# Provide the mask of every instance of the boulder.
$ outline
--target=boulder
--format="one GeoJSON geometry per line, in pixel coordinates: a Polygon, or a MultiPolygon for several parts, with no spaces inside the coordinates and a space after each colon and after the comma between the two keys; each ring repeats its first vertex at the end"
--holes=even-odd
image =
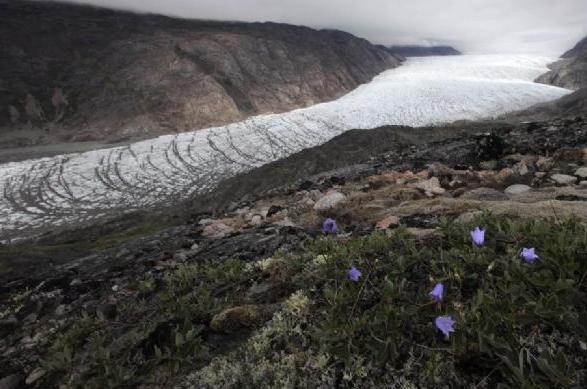
{"type": "Polygon", "coordinates": [[[532,188],[530,186],[521,184],[515,184],[510,186],[504,190],[504,193],[508,195],[516,195],[524,193],[531,191],[532,188]]]}
{"type": "Polygon", "coordinates": [[[540,156],[542,157],[539,157],[536,163],[536,167],[541,171],[550,171],[554,166],[554,161],[552,158],[544,157],[540,156]]]}
{"type": "Polygon", "coordinates": [[[560,185],[571,185],[576,183],[577,182],[577,178],[573,176],[562,174],[555,174],[549,177],[557,184],[560,185]]]}
{"type": "Polygon", "coordinates": [[[336,191],[330,191],[316,202],[313,209],[319,212],[329,210],[345,202],[347,198],[343,193],[336,191]]]}
{"type": "Polygon", "coordinates": [[[447,191],[441,187],[439,179],[437,177],[433,177],[428,180],[416,182],[417,183],[410,184],[410,188],[411,187],[418,189],[424,192],[428,197],[432,197],[436,195],[442,195],[447,191]]]}
{"type": "Polygon", "coordinates": [[[583,178],[587,178],[587,167],[582,167],[578,169],[577,169],[574,174],[576,176],[585,179],[583,178]]]}

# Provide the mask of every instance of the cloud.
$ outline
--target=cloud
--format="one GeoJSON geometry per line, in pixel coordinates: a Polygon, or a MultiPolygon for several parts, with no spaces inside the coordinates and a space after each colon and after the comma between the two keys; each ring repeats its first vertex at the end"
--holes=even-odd
{"type": "Polygon", "coordinates": [[[124,0],[78,0],[74,2],[146,12],[158,13],[186,18],[253,21],[271,21],[305,25],[317,28],[335,28],[347,31],[381,44],[414,43],[434,42],[452,44],[465,51],[472,52],[528,52],[552,55],[562,54],[587,33],[587,0],[349,0],[124,0]]]}

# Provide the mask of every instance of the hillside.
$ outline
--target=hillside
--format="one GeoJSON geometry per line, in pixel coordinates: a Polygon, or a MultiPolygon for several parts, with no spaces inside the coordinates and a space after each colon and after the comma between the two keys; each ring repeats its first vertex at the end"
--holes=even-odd
{"type": "Polygon", "coordinates": [[[550,71],[537,78],[536,82],[562,87],[574,90],[576,91],[553,101],[539,104],[524,110],[506,115],[508,120],[519,121],[530,121],[547,120],[555,118],[572,118],[578,116],[583,116],[587,110],[587,37],[582,40],[572,49],[568,51],[563,55],[561,60],[549,65],[550,71]]]}
{"type": "Polygon", "coordinates": [[[422,129],[389,127],[366,131],[350,131],[315,149],[308,150],[228,182],[204,207],[204,199],[143,215],[126,215],[117,221],[42,237],[34,242],[1,246],[0,382],[37,388],[66,386],[96,388],[110,387],[253,388],[296,386],[311,388],[406,386],[410,387],[495,386],[578,387],[585,386],[585,280],[587,172],[587,132],[584,119],[520,125],[494,124],[422,129]],[[449,314],[456,322],[455,330],[445,337],[435,326],[435,318],[449,314]],[[473,245],[468,232],[480,225],[488,231],[484,247],[473,245]],[[434,301],[428,294],[439,281],[446,286],[444,301],[434,301]],[[520,257],[521,247],[535,247],[540,258],[527,261],[520,257]],[[337,222],[337,228],[323,233],[322,224],[328,216],[337,222]],[[520,349],[535,357],[519,361],[520,349]],[[275,179],[284,186],[273,188],[268,183],[275,179]]]}
{"type": "Polygon", "coordinates": [[[286,111],[337,98],[371,79],[382,71],[399,65],[399,61],[387,52],[348,33],[330,30],[317,31],[306,27],[271,23],[216,22],[176,19],[154,15],[143,15],[68,4],[22,1],[0,0],[0,146],[8,146],[94,140],[121,141],[209,127],[241,120],[255,114],[286,111]]]}
{"type": "Polygon", "coordinates": [[[551,71],[538,78],[537,81],[566,88],[575,90],[587,87],[587,36],[572,49],[563,54],[560,61],[550,65],[551,71]]]}

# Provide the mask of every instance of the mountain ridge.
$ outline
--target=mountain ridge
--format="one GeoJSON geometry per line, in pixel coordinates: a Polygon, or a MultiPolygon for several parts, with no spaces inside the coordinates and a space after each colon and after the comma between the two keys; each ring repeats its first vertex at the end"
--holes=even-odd
{"type": "Polygon", "coordinates": [[[0,41],[3,60],[0,65],[0,146],[23,146],[61,142],[142,139],[159,135],[211,127],[241,120],[256,114],[282,112],[337,98],[385,70],[400,65],[400,61],[382,49],[348,33],[275,23],[245,23],[176,19],[160,15],[142,14],[72,4],[2,0],[0,4],[0,41]]]}

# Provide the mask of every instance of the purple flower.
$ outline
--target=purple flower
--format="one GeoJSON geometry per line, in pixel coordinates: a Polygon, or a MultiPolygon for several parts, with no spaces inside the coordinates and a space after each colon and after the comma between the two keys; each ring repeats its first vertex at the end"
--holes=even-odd
{"type": "Polygon", "coordinates": [[[348,278],[353,281],[356,282],[358,281],[362,274],[360,270],[353,266],[347,272],[348,278]]]}
{"type": "Polygon", "coordinates": [[[433,290],[430,292],[429,293],[429,294],[432,298],[438,302],[441,302],[443,299],[444,285],[441,283],[437,283],[433,290]]]}
{"type": "Polygon", "coordinates": [[[435,319],[435,325],[448,339],[450,332],[454,332],[454,326],[456,322],[449,316],[440,316],[435,319]]]}
{"type": "Polygon", "coordinates": [[[470,234],[474,244],[479,247],[484,245],[485,239],[485,229],[481,229],[478,227],[474,230],[470,231],[470,234]]]}
{"type": "Polygon", "coordinates": [[[522,259],[527,263],[533,264],[539,257],[535,252],[535,248],[523,248],[521,254],[522,259]]]}
{"type": "Polygon", "coordinates": [[[338,230],[336,221],[335,220],[331,218],[327,218],[323,223],[322,229],[324,233],[337,233],[338,230]]]}

